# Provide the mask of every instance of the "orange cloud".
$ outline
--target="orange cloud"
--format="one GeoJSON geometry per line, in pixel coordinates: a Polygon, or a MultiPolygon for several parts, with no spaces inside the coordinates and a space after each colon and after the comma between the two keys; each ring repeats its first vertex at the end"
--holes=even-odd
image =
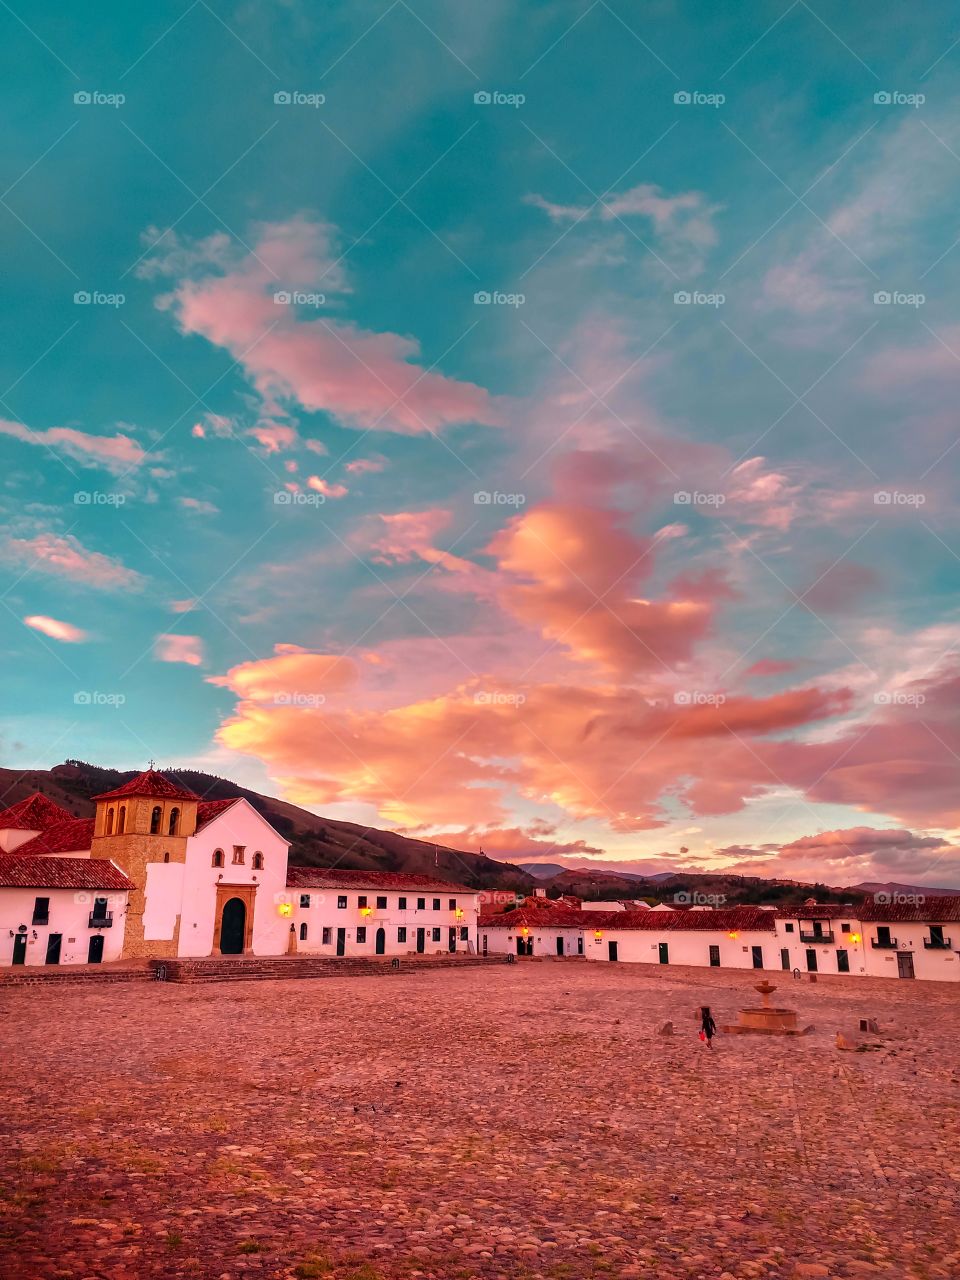
{"type": "Polygon", "coordinates": [[[69,623],[61,621],[42,615],[31,615],[22,619],[26,625],[53,639],[67,643],[82,643],[90,638],[89,633],[69,623]]]}

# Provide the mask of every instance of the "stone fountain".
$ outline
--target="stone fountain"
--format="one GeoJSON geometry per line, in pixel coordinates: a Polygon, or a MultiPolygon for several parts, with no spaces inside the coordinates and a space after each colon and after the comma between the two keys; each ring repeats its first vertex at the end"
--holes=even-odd
{"type": "Polygon", "coordinates": [[[753,988],[761,995],[761,1006],[743,1008],[738,1011],[738,1023],[724,1026],[723,1031],[728,1034],[746,1034],[799,1035],[811,1033],[814,1029],[811,1025],[800,1029],[797,1024],[797,1012],[793,1009],[771,1006],[770,997],[777,987],[764,979],[753,988]]]}

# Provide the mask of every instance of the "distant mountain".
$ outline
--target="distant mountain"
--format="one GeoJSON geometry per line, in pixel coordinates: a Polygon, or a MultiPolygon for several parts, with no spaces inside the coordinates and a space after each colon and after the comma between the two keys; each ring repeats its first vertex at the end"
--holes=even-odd
{"type": "Polygon", "coordinates": [[[861,894],[873,894],[880,893],[914,895],[930,897],[960,895],[960,889],[954,888],[945,888],[917,885],[902,884],[894,882],[864,882],[851,886],[851,890],[861,894]]]}
{"type": "MultiPolygon", "coordinates": [[[[209,801],[241,795],[291,844],[290,864],[325,867],[334,865],[348,869],[428,873],[478,889],[497,887],[531,893],[535,880],[514,864],[354,823],[320,817],[290,803],[243,788],[229,780],[189,769],[162,769],[165,773],[209,801]]],[[[72,760],[48,770],[0,770],[0,808],[6,808],[38,790],[77,817],[88,817],[94,814],[93,796],[117,787],[135,776],[135,771],[119,771],[72,760]]]]}
{"type": "Polygon", "coordinates": [[[518,865],[521,870],[532,876],[536,879],[548,879],[564,873],[567,869],[559,864],[547,863],[522,863],[518,865]]]}

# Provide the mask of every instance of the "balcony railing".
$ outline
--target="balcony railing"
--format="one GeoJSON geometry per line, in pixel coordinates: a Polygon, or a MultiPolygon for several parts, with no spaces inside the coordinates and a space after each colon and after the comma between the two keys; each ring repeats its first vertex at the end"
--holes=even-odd
{"type": "Polygon", "coordinates": [[[948,950],[952,948],[952,940],[949,938],[940,938],[932,937],[929,939],[924,939],[924,949],[948,950]]]}
{"type": "Polygon", "coordinates": [[[874,949],[896,949],[898,945],[897,938],[884,939],[878,938],[872,940],[871,944],[874,949]]]}
{"type": "Polygon", "coordinates": [[[833,943],[835,939],[834,931],[809,931],[801,928],[799,934],[800,940],[807,943],[833,943]]]}
{"type": "Polygon", "coordinates": [[[111,927],[113,923],[113,913],[108,913],[104,914],[95,912],[91,912],[88,925],[89,928],[104,928],[111,927]]]}
{"type": "Polygon", "coordinates": [[[35,926],[39,925],[41,926],[45,926],[49,924],[49,913],[34,913],[32,920],[32,925],[35,926]]]}

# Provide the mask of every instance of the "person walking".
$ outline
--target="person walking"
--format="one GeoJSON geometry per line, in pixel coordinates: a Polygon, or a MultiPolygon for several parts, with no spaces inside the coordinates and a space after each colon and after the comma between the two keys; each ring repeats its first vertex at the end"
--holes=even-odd
{"type": "Polygon", "coordinates": [[[701,1020],[701,1026],[700,1037],[707,1045],[707,1047],[712,1049],[712,1040],[717,1028],[709,1006],[702,1006],[700,1010],[701,1020]]]}

